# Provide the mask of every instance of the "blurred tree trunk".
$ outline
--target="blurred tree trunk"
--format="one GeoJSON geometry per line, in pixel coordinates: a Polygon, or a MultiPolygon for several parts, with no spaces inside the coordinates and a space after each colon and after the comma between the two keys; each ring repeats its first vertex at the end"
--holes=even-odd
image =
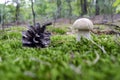
{"type": "Polygon", "coordinates": [[[20,7],[20,5],[19,0],[16,0],[16,2],[17,6],[16,4],[16,8],[15,21],[17,25],[19,21],[19,19],[20,7]]]}
{"type": "Polygon", "coordinates": [[[66,0],[68,4],[69,10],[69,14],[68,15],[70,18],[70,23],[71,23],[72,11],[71,0],[66,0]]]}
{"type": "Polygon", "coordinates": [[[115,8],[113,8],[113,3],[114,5],[115,0],[111,0],[110,3],[111,10],[110,8],[111,15],[111,19],[113,23],[114,22],[113,15],[114,17],[115,8]]]}
{"type": "Polygon", "coordinates": [[[60,18],[61,16],[61,8],[62,10],[61,3],[62,3],[61,0],[57,0],[56,5],[57,3],[57,16],[55,17],[60,18]]]}
{"type": "Polygon", "coordinates": [[[5,11],[6,4],[10,1],[5,0],[5,2],[2,9],[1,7],[2,10],[1,11],[2,15],[1,18],[1,22],[2,26],[1,24],[3,32],[4,31],[5,19],[6,14],[5,11]]]}
{"type": "Polygon", "coordinates": [[[80,0],[81,5],[80,3],[81,7],[81,13],[82,11],[81,15],[87,14],[87,0],[80,0]]]}
{"type": "Polygon", "coordinates": [[[6,4],[6,1],[5,4],[4,4],[1,12],[2,14],[1,18],[1,22],[2,30],[4,31],[5,18],[5,13],[4,12],[6,4]]]}
{"type": "Polygon", "coordinates": [[[33,18],[33,23],[35,26],[35,13],[34,8],[34,4],[33,0],[31,0],[31,5],[33,18]]]}
{"type": "Polygon", "coordinates": [[[95,5],[95,15],[99,15],[100,13],[99,2],[99,0],[96,0],[95,5]]]}

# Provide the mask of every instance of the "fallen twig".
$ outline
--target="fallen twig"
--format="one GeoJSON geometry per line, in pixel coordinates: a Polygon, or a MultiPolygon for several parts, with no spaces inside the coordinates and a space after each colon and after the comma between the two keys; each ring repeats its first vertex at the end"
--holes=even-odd
{"type": "Polygon", "coordinates": [[[104,54],[106,54],[106,52],[104,48],[104,46],[101,46],[96,43],[92,40],[90,40],[91,42],[101,49],[104,54]]]}
{"type": "Polygon", "coordinates": [[[119,32],[112,30],[91,30],[91,32],[93,32],[95,34],[104,34],[109,35],[113,34],[114,35],[119,34],[120,36],[120,32],[119,32]]]}
{"type": "Polygon", "coordinates": [[[117,25],[112,23],[94,23],[94,25],[102,25],[113,26],[117,28],[120,28],[120,26],[117,25]]]}
{"type": "Polygon", "coordinates": [[[96,57],[96,58],[93,62],[93,64],[96,64],[100,58],[99,54],[95,51],[96,57]]]}

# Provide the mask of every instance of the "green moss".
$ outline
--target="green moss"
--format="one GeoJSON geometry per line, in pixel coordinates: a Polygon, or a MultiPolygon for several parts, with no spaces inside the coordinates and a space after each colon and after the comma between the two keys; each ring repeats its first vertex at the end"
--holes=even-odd
{"type": "Polygon", "coordinates": [[[56,27],[50,26],[49,25],[48,30],[54,34],[62,34],[62,35],[66,33],[67,31],[66,27],[56,27]]]}
{"type": "Polygon", "coordinates": [[[33,48],[23,47],[21,41],[22,36],[21,35],[22,29],[13,28],[15,29],[13,30],[14,29],[9,30],[7,29],[4,34],[0,34],[0,79],[3,80],[52,80],[101,80],[105,79],[108,80],[110,79],[115,80],[119,80],[120,78],[119,73],[120,75],[120,54],[119,56],[120,50],[120,46],[115,43],[114,41],[114,37],[110,35],[92,35],[94,41],[99,45],[104,47],[107,53],[105,55],[101,50],[101,49],[86,39],[83,38],[80,42],[76,42],[75,36],[67,35],[60,32],[56,30],[56,34],[52,36],[51,37],[51,44],[46,48],[40,48],[42,49],[37,48],[33,48]],[[99,60],[95,63],[93,62],[95,61],[97,57],[96,52],[99,56],[99,60]]]}

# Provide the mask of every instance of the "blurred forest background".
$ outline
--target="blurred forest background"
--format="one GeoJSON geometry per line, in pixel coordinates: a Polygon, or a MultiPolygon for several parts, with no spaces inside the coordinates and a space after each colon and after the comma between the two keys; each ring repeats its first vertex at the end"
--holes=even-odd
{"type": "Polygon", "coordinates": [[[105,21],[109,22],[118,21],[120,20],[120,0],[0,0],[0,19],[1,29],[3,29],[6,27],[12,26],[14,25],[33,24],[35,21],[38,22],[52,21],[56,23],[57,22],[66,23],[70,23],[76,19],[81,17],[85,17],[89,18],[93,20],[93,22],[97,23],[105,21]]]}

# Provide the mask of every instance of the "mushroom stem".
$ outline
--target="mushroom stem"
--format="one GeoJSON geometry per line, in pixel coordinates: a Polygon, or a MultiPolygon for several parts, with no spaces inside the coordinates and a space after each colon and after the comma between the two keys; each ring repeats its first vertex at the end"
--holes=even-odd
{"type": "Polygon", "coordinates": [[[80,41],[81,37],[82,37],[86,38],[90,40],[91,38],[90,31],[85,30],[87,31],[79,30],[78,29],[77,35],[77,39],[75,40],[80,41]]]}

